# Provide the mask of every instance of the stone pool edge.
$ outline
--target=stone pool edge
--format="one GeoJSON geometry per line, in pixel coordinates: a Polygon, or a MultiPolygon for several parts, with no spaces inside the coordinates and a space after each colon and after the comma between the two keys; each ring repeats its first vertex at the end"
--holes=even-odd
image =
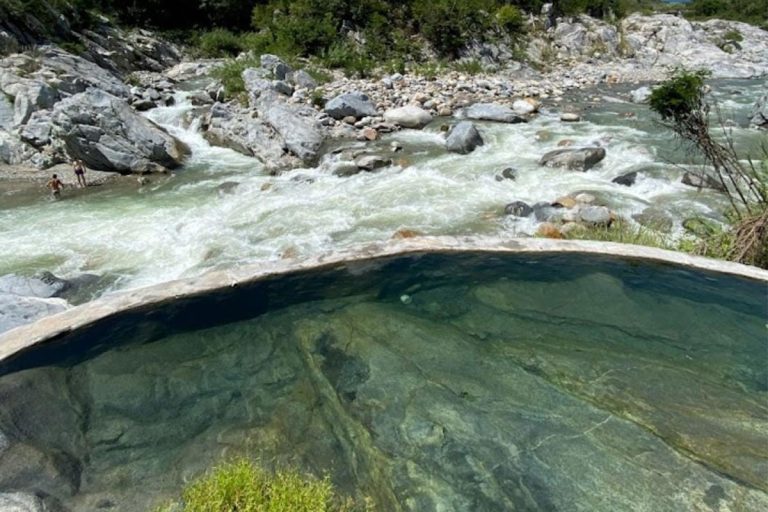
{"type": "Polygon", "coordinates": [[[342,265],[349,266],[349,272],[365,273],[365,265],[377,260],[422,253],[486,252],[490,254],[561,254],[578,253],[663,264],[671,264],[690,269],[727,274],[768,283],[768,271],[736,263],[694,256],[682,253],[642,246],[604,242],[539,239],[505,239],[482,237],[441,237],[423,237],[363,245],[301,260],[284,260],[266,263],[246,265],[226,270],[212,271],[197,277],[172,281],[142,288],[116,293],[0,334],[0,364],[26,350],[121,313],[239,286],[251,284],[267,278],[296,272],[342,265]]]}

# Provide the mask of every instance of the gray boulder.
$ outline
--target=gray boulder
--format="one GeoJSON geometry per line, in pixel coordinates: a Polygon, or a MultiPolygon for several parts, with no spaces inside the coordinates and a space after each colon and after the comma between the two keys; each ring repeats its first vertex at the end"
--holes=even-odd
{"type": "Polygon", "coordinates": [[[378,155],[361,155],[355,159],[355,165],[360,169],[368,172],[383,168],[392,164],[392,160],[378,155]]]}
{"type": "Polygon", "coordinates": [[[48,512],[48,509],[41,498],[33,494],[17,492],[11,493],[0,493],[0,509],[4,512],[48,512]]]}
{"type": "Polygon", "coordinates": [[[446,140],[446,149],[451,152],[462,154],[468,154],[478,147],[484,145],[484,141],[481,135],[473,123],[468,121],[463,121],[453,127],[446,140]]]}
{"type": "Polygon", "coordinates": [[[69,305],[65,300],[57,298],[42,298],[5,293],[0,292],[0,332],[4,332],[13,328],[33,322],[39,319],[68,309],[69,305]]]}
{"type": "Polygon", "coordinates": [[[67,153],[73,158],[82,159],[89,168],[123,173],[155,171],[179,167],[190,151],[187,146],[161,128],[132,110],[126,101],[98,89],[90,89],[84,93],[77,94],[58,103],[53,112],[53,135],[63,140],[67,153]]]}
{"type": "Polygon", "coordinates": [[[376,108],[367,95],[357,92],[352,93],[346,93],[336,97],[326,103],[324,112],[335,119],[339,120],[350,116],[359,119],[368,116],[376,116],[376,108]]]}
{"type": "Polygon", "coordinates": [[[638,104],[647,102],[652,92],[650,88],[646,86],[644,86],[630,92],[630,97],[632,102],[638,104]]]}
{"type": "Polygon", "coordinates": [[[631,186],[635,184],[638,175],[638,171],[633,171],[624,174],[612,179],[612,183],[613,183],[625,186],[631,186]]]}
{"type": "Polygon", "coordinates": [[[611,224],[612,220],[612,216],[610,210],[603,206],[584,206],[579,211],[579,218],[583,223],[594,226],[607,226],[611,224]]]}
{"type": "Polygon", "coordinates": [[[768,129],[768,94],[764,94],[757,102],[754,106],[751,115],[750,124],[757,127],[768,129]]]}
{"type": "Polygon", "coordinates": [[[213,146],[228,148],[247,156],[252,156],[275,168],[285,167],[298,163],[286,158],[282,140],[278,133],[262,119],[254,117],[253,112],[232,104],[217,103],[212,106],[204,124],[204,138],[213,146]]]}
{"type": "Polygon", "coordinates": [[[275,79],[280,80],[285,80],[293,71],[290,66],[277,56],[270,54],[262,54],[260,58],[261,67],[270,72],[275,79]]]}
{"type": "Polygon", "coordinates": [[[49,298],[58,296],[62,293],[70,286],[68,282],[59,278],[48,272],[46,272],[36,277],[28,277],[12,274],[0,276],[0,293],[21,296],[41,298],[49,298]]]}
{"type": "Polygon", "coordinates": [[[430,123],[432,118],[431,114],[425,110],[415,105],[409,105],[402,107],[388,110],[384,114],[385,121],[391,123],[407,128],[420,129],[430,123]]]}
{"type": "Polygon", "coordinates": [[[311,107],[290,105],[284,102],[271,98],[266,98],[260,103],[259,110],[262,119],[276,131],[283,140],[285,148],[306,163],[310,163],[316,159],[324,141],[324,134],[316,121],[316,112],[311,107]]]}
{"type": "Polygon", "coordinates": [[[555,150],[547,153],[540,159],[539,164],[549,167],[563,167],[569,169],[583,172],[593,167],[605,158],[606,152],[604,148],[596,147],[578,148],[574,149],[568,148],[555,150]]]}
{"type": "Polygon", "coordinates": [[[505,206],[505,214],[514,216],[519,217],[528,217],[534,212],[533,208],[526,203],[521,201],[515,201],[505,206]]]}
{"type": "Polygon", "coordinates": [[[495,176],[496,181],[503,181],[505,180],[516,181],[519,172],[516,168],[509,167],[502,170],[501,173],[495,176]]]}
{"type": "Polygon", "coordinates": [[[489,103],[477,103],[463,110],[462,117],[467,119],[499,122],[508,123],[521,123],[528,121],[519,115],[511,108],[497,104],[489,103]]]}
{"type": "Polygon", "coordinates": [[[307,72],[303,70],[298,70],[293,73],[291,77],[292,82],[296,87],[311,90],[317,88],[318,84],[316,80],[307,72]]]}
{"type": "Polygon", "coordinates": [[[8,130],[13,128],[15,126],[14,117],[14,106],[7,95],[0,92],[0,129],[8,130]]]}
{"type": "Polygon", "coordinates": [[[38,149],[48,145],[51,141],[51,130],[52,114],[50,110],[41,110],[33,113],[27,123],[20,129],[19,134],[21,140],[38,149]]]}

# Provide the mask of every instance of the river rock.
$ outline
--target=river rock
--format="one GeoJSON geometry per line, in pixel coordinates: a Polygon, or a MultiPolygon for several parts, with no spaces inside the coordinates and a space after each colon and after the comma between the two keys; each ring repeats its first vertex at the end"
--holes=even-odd
{"type": "Polygon", "coordinates": [[[510,215],[517,217],[528,217],[534,212],[533,208],[526,203],[521,201],[515,201],[510,203],[505,206],[505,214],[510,215]]]}
{"type": "Polygon", "coordinates": [[[580,115],[576,113],[568,112],[566,112],[561,114],[560,119],[563,122],[579,122],[581,119],[580,115]]]}
{"type": "Polygon", "coordinates": [[[538,111],[539,105],[536,101],[530,98],[526,98],[528,99],[524,99],[513,101],[512,108],[515,113],[522,115],[526,115],[534,113],[538,111]]]}
{"type": "Polygon", "coordinates": [[[298,70],[293,73],[291,79],[293,83],[296,87],[311,90],[313,90],[318,87],[318,83],[309,73],[303,70],[298,70]]]}
{"type": "Polygon", "coordinates": [[[593,226],[607,226],[611,224],[612,220],[612,216],[610,211],[608,208],[601,206],[585,206],[579,209],[579,219],[585,224],[593,226]]]}
{"type": "Polygon", "coordinates": [[[505,180],[516,181],[518,173],[517,169],[509,167],[502,170],[500,174],[495,176],[496,181],[503,181],[505,180]]]}
{"type": "Polygon", "coordinates": [[[379,155],[361,155],[355,159],[355,165],[360,169],[368,172],[380,169],[388,166],[392,164],[392,160],[379,155]]]}
{"type": "Polygon", "coordinates": [[[613,183],[625,186],[631,186],[635,184],[638,175],[638,171],[633,171],[624,174],[612,179],[612,183],[613,183]]]}
{"type": "Polygon", "coordinates": [[[563,219],[563,211],[564,209],[561,204],[542,201],[535,203],[532,207],[534,216],[538,222],[561,222],[563,219]]]}
{"type": "Polygon", "coordinates": [[[451,152],[462,154],[468,154],[478,147],[484,145],[484,141],[480,133],[477,129],[474,124],[468,121],[463,121],[454,126],[451,130],[446,140],[446,149],[451,152]]]}
{"type": "Polygon", "coordinates": [[[549,167],[563,167],[570,170],[583,171],[587,171],[605,158],[606,152],[604,148],[596,147],[589,147],[591,148],[565,149],[555,150],[547,153],[540,159],[539,164],[549,167]]]}
{"type": "Polygon", "coordinates": [[[204,124],[204,138],[212,145],[231,149],[247,156],[254,156],[272,168],[277,169],[299,164],[291,159],[286,159],[283,140],[277,132],[262,119],[254,117],[254,112],[233,104],[216,103],[212,106],[204,124]]]}
{"type": "Polygon", "coordinates": [[[760,128],[768,128],[768,94],[765,94],[757,101],[753,108],[751,113],[750,124],[760,128]]]}
{"type": "Polygon", "coordinates": [[[258,108],[262,119],[276,131],[282,139],[286,149],[306,163],[311,163],[316,159],[323,144],[325,137],[316,117],[316,111],[309,106],[293,105],[272,97],[263,97],[258,108]]]}
{"type": "Polygon", "coordinates": [[[58,278],[50,273],[46,272],[37,277],[28,277],[12,274],[0,276],[0,293],[22,296],[41,298],[50,298],[58,296],[71,285],[66,281],[58,278]]]}
{"type": "Polygon", "coordinates": [[[401,126],[405,128],[420,129],[430,123],[432,119],[431,114],[425,110],[415,105],[405,105],[407,106],[389,110],[384,113],[384,118],[386,122],[392,123],[401,126]]]}
{"type": "Polygon", "coordinates": [[[704,188],[714,190],[725,193],[726,189],[720,181],[714,177],[705,174],[686,171],[683,175],[682,179],[682,183],[689,186],[701,189],[704,188]]]}
{"type": "Polygon", "coordinates": [[[11,493],[0,493],[0,509],[4,512],[50,512],[41,498],[33,494],[17,492],[11,493]]]}
{"type": "Polygon", "coordinates": [[[340,120],[349,116],[359,119],[368,116],[375,116],[377,112],[375,106],[367,95],[359,92],[341,94],[327,102],[323,111],[335,119],[340,120]]]}
{"type": "Polygon", "coordinates": [[[57,298],[42,298],[31,296],[26,296],[9,293],[0,292],[0,332],[4,332],[13,328],[33,322],[39,319],[68,309],[69,305],[65,300],[57,298]]]}
{"type": "Polygon", "coordinates": [[[644,86],[630,92],[630,97],[632,102],[640,104],[641,103],[646,103],[650,97],[652,92],[650,88],[646,86],[644,86]]]}
{"type": "Polygon", "coordinates": [[[53,134],[62,139],[69,155],[73,158],[82,159],[87,167],[97,170],[123,172],[146,172],[179,167],[190,151],[187,146],[158,126],[135,113],[124,100],[97,89],[90,89],[86,92],[72,96],[58,103],[53,110],[53,134]]]}
{"type": "Polygon", "coordinates": [[[509,107],[493,103],[477,103],[463,110],[461,117],[468,119],[508,123],[519,123],[528,122],[522,117],[509,107]]]}
{"type": "Polygon", "coordinates": [[[632,215],[632,218],[639,224],[652,230],[664,232],[669,232],[673,229],[674,222],[671,216],[664,211],[657,208],[649,207],[639,213],[632,215]]]}

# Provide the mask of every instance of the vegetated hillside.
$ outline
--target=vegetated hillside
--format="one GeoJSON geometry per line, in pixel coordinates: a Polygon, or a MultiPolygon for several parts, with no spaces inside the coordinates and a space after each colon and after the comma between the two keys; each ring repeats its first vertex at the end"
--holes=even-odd
{"type": "MultiPolygon", "coordinates": [[[[86,29],[103,21],[102,14],[122,24],[174,32],[200,48],[205,56],[232,55],[244,50],[269,51],[285,55],[322,56],[331,64],[358,60],[358,66],[365,66],[365,60],[380,62],[395,58],[412,58],[423,52],[419,42],[426,41],[440,58],[453,58],[467,43],[503,37],[513,41],[525,33],[527,13],[540,13],[545,2],[539,0],[195,0],[0,0],[0,29],[10,33],[24,45],[48,41],[65,42],[72,40],[71,32],[86,29]]],[[[613,19],[638,10],[670,9],[653,0],[554,0],[549,11],[551,19],[585,13],[595,17],[613,19]]],[[[738,19],[758,24],[765,23],[768,0],[696,0],[688,6],[675,5],[673,9],[684,9],[692,16],[738,19]]]]}

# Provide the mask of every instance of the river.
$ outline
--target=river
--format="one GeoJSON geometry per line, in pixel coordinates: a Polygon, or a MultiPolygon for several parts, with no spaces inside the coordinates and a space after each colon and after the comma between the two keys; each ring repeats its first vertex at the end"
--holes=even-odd
{"type": "MultiPolygon", "coordinates": [[[[148,116],[188,144],[194,150],[186,166],[169,176],[150,176],[150,182],[141,186],[135,179],[120,180],[82,191],[66,191],[64,201],[49,201],[44,190],[0,196],[0,275],[15,273],[30,275],[45,270],[65,278],[87,273],[106,275],[104,293],[198,275],[210,269],[290,257],[302,257],[362,243],[391,239],[401,229],[425,235],[487,234],[502,237],[526,236],[535,233],[534,221],[503,216],[504,205],[513,201],[553,201],[565,195],[586,190],[625,218],[651,207],[674,218],[673,233],[681,233],[681,220],[698,215],[721,220],[725,199],[713,192],[699,191],[679,183],[682,170],[669,162],[690,162],[690,157],[669,132],[658,125],[646,107],[616,100],[626,89],[583,92],[579,101],[585,113],[582,123],[561,123],[557,110],[545,108],[531,123],[514,125],[479,123],[487,144],[466,157],[444,152],[439,119],[422,131],[405,130],[386,136],[380,145],[398,141],[405,147],[398,165],[376,173],[364,173],[345,178],[333,176],[326,161],[314,168],[296,170],[271,177],[258,161],[225,149],[210,147],[197,130],[197,122],[186,122],[193,107],[180,96],[178,106],[150,110],[148,116]],[[607,148],[607,158],[593,170],[582,173],[539,167],[537,160],[564,139],[571,139],[575,146],[599,143],[607,148]],[[634,187],[612,184],[612,178],[633,170],[642,171],[634,187]],[[516,181],[495,179],[506,166],[518,169],[516,181]]],[[[734,121],[733,133],[739,149],[755,154],[766,134],[746,128],[750,109],[767,85],[764,80],[714,82],[713,87],[725,118],[734,121]]]]}

